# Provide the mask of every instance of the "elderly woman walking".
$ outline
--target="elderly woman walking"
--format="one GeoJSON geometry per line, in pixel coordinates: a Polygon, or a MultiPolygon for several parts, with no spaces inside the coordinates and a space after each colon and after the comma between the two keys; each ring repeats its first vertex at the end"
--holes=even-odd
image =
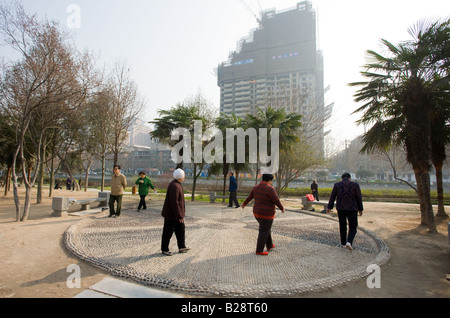
{"type": "Polygon", "coordinates": [[[259,232],[257,242],[256,255],[269,255],[264,250],[265,245],[269,251],[275,247],[272,240],[271,233],[272,224],[275,218],[275,207],[278,207],[284,214],[284,208],[280,201],[276,192],[272,185],[273,180],[274,178],[272,174],[264,174],[262,177],[262,182],[253,188],[249,196],[242,205],[243,210],[249,202],[255,199],[255,203],[253,209],[254,216],[259,224],[259,232]]]}

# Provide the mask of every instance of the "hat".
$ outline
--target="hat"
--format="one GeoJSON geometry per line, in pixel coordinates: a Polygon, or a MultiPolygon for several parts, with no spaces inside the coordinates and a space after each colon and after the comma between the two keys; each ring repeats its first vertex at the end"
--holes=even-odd
{"type": "Polygon", "coordinates": [[[178,180],[181,179],[185,177],[185,173],[182,169],[178,169],[174,171],[173,175],[174,179],[178,180]]]}

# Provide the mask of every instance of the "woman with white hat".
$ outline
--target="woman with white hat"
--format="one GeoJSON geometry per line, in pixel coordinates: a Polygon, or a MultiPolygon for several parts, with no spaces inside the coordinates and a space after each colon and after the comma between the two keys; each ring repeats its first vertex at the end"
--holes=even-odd
{"type": "Polygon", "coordinates": [[[185,253],[190,249],[185,246],[185,225],[184,221],[185,215],[185,202],[183,189],[181,184],[185,178],[185,172],[181,169],[176,169],[173,174],[174,180],[169,184],[162,212],[162,216],[164,217],[164,225],[162,237],[161,248],[163,255],[172,256],[172,254],[169,250],[170,239],[175,231],[179,253],[185,253]]]}

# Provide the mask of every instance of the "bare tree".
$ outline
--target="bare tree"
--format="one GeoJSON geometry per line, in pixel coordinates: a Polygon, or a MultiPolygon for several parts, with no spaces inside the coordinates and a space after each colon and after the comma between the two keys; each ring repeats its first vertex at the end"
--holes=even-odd
{"type": "Polygon", "coordinates": [[[140,113],[145,105],[145,101],[139,95],[137,85],[130,77],[130,70],[124,62],[116,62],[113,68],[108,85],[108,91],[110,92],[111,104],[111,113],[108,113],[114,136],[114,141],[112,145],[112,152],[114,156],[114,164],[117,164],[119,155],[126,139],[128,137],[127,132],[129,128],[140,113]]]}
{"type": "Polygon", "coordinates": [[[109,118],[104,114],[110,114],[112,106],[110,93],[106,88],[102,88],[93,98],[88,105],[88,113],[92,118],[91,127],[95,136],[95,147],[91,150],[95,151],[96,158],[100,160],[102,164],[101,175],[101,190],[104,191],[105,181],[106,157],[111,153],[112,145],[114,142],[114,131],[109,118]]]}
{"type": "Polygon", "coordinates": [[[325,161],[320,151],[316,149],[306,140],[305,136],[299,135],[299,142],[289,147],[289,149],[281,151],[280,156],[279,170],[277,176],[276,188],[278,193],[287,188],[291,182],[301,176],[306,170],[323,165],[325,161]]]}
{"type": "Polygon", "coordinates": [[[384,160],[389,161],[389,165],[392,170],[394,179],[406,184],[407,185],[411,188],[418,194],[418,189],[412,184],[398,175],[399,161],[403,161],[403,165],[405,165],[404,155],[404,151],[401,150],[395,147],[391,148],[393,149],[385,150],[379,150],[375,153],[379,156],[384,160]]]}
{"type": "MultiPolygon", "coordinates": [[[[16,3],[12,6],[0,5],[0,34],[4,43],[20,54],[20,59],[16,62],[4,64],[0,102],[2,110],[12,119],[16,128],[16,147],[13,157],[13,164],[12,175],[17,221],[24,221],[28,219],[31,200],[31,189],[36,180],[37,172],[32,177],[29,173],[31,162],[25,159],[25,138],[30,131],[30,127],[37,113],[44,114],[58,115],[73,108],[82,99],[85,88],[79,80],[79,66],[76,62],[73,55],[74,49],[68,42],[69,34],[61,30],[56,22],[38,21],[36,17],[28,15],[20,4],[16,3]],[[23,181],[26,190],[23,211],[21,213],[21,206],[19,198],[16,169],[17,164],[20,164],[23,181]]],[[[44,122],[37,136],[32,136],[35,141],[35,150],[30,152],[34,155],[33,161],[35,168],[40,166],[42,158],[42,146],[44,142],[46,131],[52,127],[57,119],[53,118],[44,122]]]]}

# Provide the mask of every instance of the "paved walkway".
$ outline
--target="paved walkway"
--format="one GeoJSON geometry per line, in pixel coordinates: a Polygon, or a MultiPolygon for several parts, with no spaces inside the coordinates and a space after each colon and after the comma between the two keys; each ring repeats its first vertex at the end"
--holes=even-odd
{"type": "Polygon", "coordinates": [[[125,281],[121,279],[112,278],[108,277],[96,284],[85,290],[73,298],[182,298],[183,296],[177,294],[159,290],[134,283],[125,281]]]}
{"type": "Polygon", "coordinates": [[[175,236],[171,242],[171,251],[176,253],[170,257],[161,255],[160,244],[163,222],[160,205],[143,212],[124,211],[119,218],[107,218],[107,212],[82,220],[68,229],[65,235],[64,242],[67,248],[79,257],[107,271],[113,276],[126,279],[102,281],[79,295],[79,297],[147,297],[151,298],[187,296],[230,297],[259,297],[290,296],[330,288],[368,275],[367,267],[372,264],[383,265],[390,259],[389,249],[382,240],[372,233],[361,228],[354,243],[355,251],[349,251],[340,247],[336,218],[318,213],[310,212],[288,211],[283,214],[278,212],[272,231],[275,247],[268,256],[256,256],[255,252],[258,229],[250,207],[244,210],[224,207],[219,204],[194,203],[187,205],[186,232],[186,243],[192,250],[184,254],[178,254],[175,236]]]}

